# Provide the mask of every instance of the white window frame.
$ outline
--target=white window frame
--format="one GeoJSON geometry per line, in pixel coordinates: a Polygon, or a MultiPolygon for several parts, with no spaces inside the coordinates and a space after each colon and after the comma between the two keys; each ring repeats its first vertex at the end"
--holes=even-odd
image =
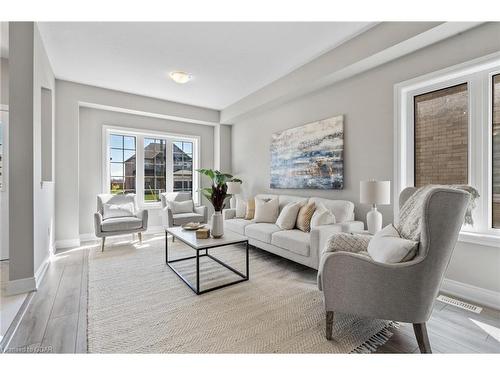
{"type": "Polygon", "coordinates": [[[193,180],[192,184],[193,200],[195,205],[199,205],[201,197],[199,192],[200,182],[200,175],[194,172],[199,169],[201,148],[200,136],[186,135],[174,133],[140,129],[106,124],[102,128],[102,156],[101,160],[102,172],[102,192],[110,193],[110,177],[109,144],[110,134],[116,134],[136,137],[136,193],[138,205],[142,208],[148,208],[153,209],[161,207],[161,202],[146,202],[144,199],[144,138],[164,139],[166,142],[166,192],[173,191],[173,161],[171,157],[173,148],[173,142],[178,141],[185,141],[193,143],[193,180]]]}
{"type": "Polygon", "coordinates": [[[468,183],[475,187],[480,195],[476,208],[473,213],[474,226],[463,226],[458,240],[489,246],[500,246],[500,229],[492,227],[492,113],[492,77],[500,72],[500,52],[499,52],[403,82],[394,85],[394,180],[393,197],[394,217],[397,218],[399,213],[399,194],[405,188],[414,185],[414,97],[421,94],[457,85],[463,83],[467,83],[468,89],[469,112],[468,167],[468,183]]]}

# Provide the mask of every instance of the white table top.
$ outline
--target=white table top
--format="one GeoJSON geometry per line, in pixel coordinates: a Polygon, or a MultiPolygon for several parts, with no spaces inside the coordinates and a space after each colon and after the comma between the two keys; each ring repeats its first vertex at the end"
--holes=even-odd
{"type": "Polygon", "coordinates": [[[226,231],[223,237],[217,239],[210,237],[207,239],[196,239],[196,231],[191,231],[185,230],[180,227],[167,227],[167,232],[172,235],[181,240],[193,248],[198,250],[202,249],[209,248],[226,245],[233,243],[243,242],[248,240],[247,237],[238,234],[230,231],[226,231]]]}

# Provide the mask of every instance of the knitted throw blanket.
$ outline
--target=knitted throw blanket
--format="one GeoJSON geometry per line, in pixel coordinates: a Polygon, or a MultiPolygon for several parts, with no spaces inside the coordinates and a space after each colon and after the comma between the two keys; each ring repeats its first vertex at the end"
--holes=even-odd
{"type": "Polygon", "coordinates": [[[416,190],[414,194],[410,196],[400,209],[399,218],[399,222],[396,228],[402,237],[408,239],[416,241],[420,241],[421,225],[421,221],[423,214],[423,205],[429,194],[440,188],[449,188],[462,190],[468,192],[471,198],[468,205],[465,216],[465,224],[473,225],[472,212],[476,205],[476,200],[479,196],[479,195],[476,189],[467,185],[426,185],[416,190]]]}

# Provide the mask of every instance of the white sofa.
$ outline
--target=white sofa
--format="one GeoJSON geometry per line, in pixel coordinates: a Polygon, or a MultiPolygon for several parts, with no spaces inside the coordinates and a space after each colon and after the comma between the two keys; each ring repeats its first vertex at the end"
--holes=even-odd
{"type": "Polygon", "coordinates": [[[289,230],[283,230],[274,223],[257,223],[253,220],[247,220],[240,218],[236,218],[236,210],[232,208],[223,211],[224,221],[224,231],[229,230],[247,236],[251,245],[318,270],[320,253],[329,237],[334,233],[343,232],[360,231],[364,229],[364,223],[360,221],[354,221],[354,205],[351,201],[339,200],[334,200],[312,197],[311,198],[285,195],[260,194],[255,197],[263,199],[278,197],[280,212],[287,203],[299,201],[304,203],[311,201],[324,204],[335,216],[336,220],[335,224],[313,227],[309,233],[297,229],[289,230]]]}

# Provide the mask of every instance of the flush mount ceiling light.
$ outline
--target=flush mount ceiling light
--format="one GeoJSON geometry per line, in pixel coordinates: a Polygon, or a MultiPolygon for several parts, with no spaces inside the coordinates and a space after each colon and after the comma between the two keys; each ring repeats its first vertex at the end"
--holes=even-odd
{"type": "Polygon", "coordinates": [[[173,71],[169,73],[170,78],[175,82],[181,84],[182,84],[186,83],[192,79],[192,75],[189,73],[188,73],[181,71],[173,71]]]}

